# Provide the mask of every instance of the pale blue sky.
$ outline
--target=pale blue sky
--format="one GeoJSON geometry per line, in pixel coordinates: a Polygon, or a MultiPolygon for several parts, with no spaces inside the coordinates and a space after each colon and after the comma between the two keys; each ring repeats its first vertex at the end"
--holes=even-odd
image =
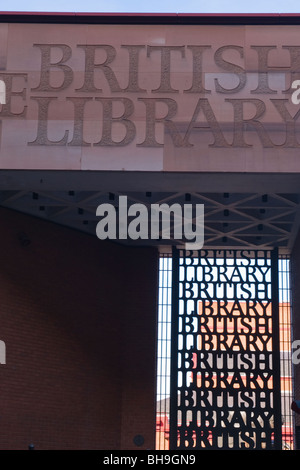
{"type": "Polygon", "coordinates": [[[206,2],[202,2],[198,0],[154,0],[141,2],[136,0],[111,0],[107,1],[101,0],[53,0],[50,2],[41,2],[41,0],[13,0],[10,2],[5,2],[8,6],[1,5],[0,10],[5,11],[27,11],[88,12],[139,12],[192,13],[300,13],[300,7],[299,0],[253,0],[248,2],[221,0],[211,0],[206,2]]]}

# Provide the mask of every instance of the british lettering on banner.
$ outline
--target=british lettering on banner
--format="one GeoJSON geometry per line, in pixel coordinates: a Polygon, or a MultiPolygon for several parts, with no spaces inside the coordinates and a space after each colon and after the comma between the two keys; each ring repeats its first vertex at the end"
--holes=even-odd
{"type": "Polygon", "coordinates": [[[259,448],[272,449],[281,425],[278,398],[278,390],[279,370],[275,348],[278,323],[276,308],[272,301],[271,270],[272,265],[269,251],[252,252],[243,250],[201,250],[198,257],[193,258],[180,252],[179,265],[179,294],[177,318],[177,337],[173,351],[173,368],[177,369],[178,379],[172,391],[171,412],[172,426],[176,420],[177,435],[173,435],[173,446],[183,449],[187,448],[254,449],[259,448]]]}

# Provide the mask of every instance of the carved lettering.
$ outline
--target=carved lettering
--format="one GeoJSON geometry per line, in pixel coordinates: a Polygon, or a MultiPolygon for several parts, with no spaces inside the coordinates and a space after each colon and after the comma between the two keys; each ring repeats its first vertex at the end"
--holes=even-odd
{"type": "Polygon", "coordinates": [[[31,146],[37,145],[60,146],[65,146],[67,143],[69,131],[67,129],[64,134],[61,140],[55,141],[51,141],[48,137],[48,114],[50,103],[56,100],[56,97],[39,97],[33,96],[32,99],[38,102],[38,121],[37,136],[35,140],[27,143],[31,146]]]}
{"type": "Polygon", "coordinates": [[[127,88],[122,91],[127,92],[135,92],[144,93],[147,91],[139,87],[138,81],[139,61],[139,55],[141,50],[146,48],[144,45],[134,45],[136,46],[128,45],[123,45],[120,47],[128,49],[129,57],[129,67],[128,80],[128,84],[127,88]]]}
{"type": "Polygon", "coordinates": [[[5,102],[3,102],[1,108],[0,117],[12,117],[25,118],[27,110],[27,105],[22,103],[21,108],[18,112],[13,105],[12,97],[21,97],[24,102],[26,99],[26,93],[27,91],[25,87],[22,88],[21,91],[13,91],[13,86],[14,78],[20,77],[26,84],[27,78],[27,74],[20,73],[14,74],[5,73],[1,73],[0,76],[1,80],[5,83],[5,102]]]}
{"type": "Polygon", "coordinates": [[[84,109],[87,102],[92,100],[92,97],[70,97],[66,99],[72,102],[74,106],[74,124],[73,137],[71,141],[67,145],[74,146],[90,146],[91,144],[85,141],[83,137],[84,112],[84,109]]]}
{"type": "Polygon", "coordinates": [[[47,91],[51,92],[55,91],[55,92],[63,90],[69,87],[73,80],[73,71],[71,67],[65,64],[71,57],[72,53],[72,50],[70,46],[63,44],[34,44],[33,47],[39,47],[41,51],[41,66],[40,81],[39,85],[31,90],[36,91],[43,92],[47,91]],[[53,73],[53,69],[59,70],[62,74],[62,78],[61,85],[55,86],[51,85],[51,69],[53,73]],[[57,62],[51,63],[51,53],[52,49],[57,49],[58,47],[62,53],[62,58],[57,62]]]}
{"type": "Polygon", "coordinates": [[[184,140],[184,146],[194,146],[189,142],[190,134],[194,128],[205,128],[209,127],[214,137],[214,143],[208,145],[211,147],[230,147],[223,134],[217,120],[211,107],[209,103],[208,99],[202,99],[200,98],[197,104],[193,115],[185,135],[184,140]],[[208,126],[201,126],[197,119],[200,111],[202,111],[207,122],[208,126]]]}
{"type": "Polygon", "coordinates": [[[123,146],[127,145],[133,141],[135,137],[136,133],[136,128],[132,120],[127,119],[132,115],[134,109],[133,102],[127,98],[99,98],[99,97],[95,99],[102,102],[103,110],[103,131],[101,140],[93,145],[98,146],[123,146]],[[120,141],[113,140],[113,123],[118,123],[122,125],[125,129],[125,134],[124,138],[120,141]],[[117,117],[113,117],[113,102],[121,102],[124,107],[124,111],[122,115],[117,117]]]}
{"type": "Polygon", "coordinates": [[[148,147],[163,147],[164,144],[157,142],[156,137],[156,123],[163,122],[166,128],[169,132],[172,138],[173,142],[175,146],[186,146],[179,133],[174,123],[171,119],[176,115],[177,109],[177,104],[175,100],[168,98],[152,99],[154,98],[139,98],[139,101],[145,102],[146,110],[146,133],[145,140],[137,146],[148,147]],[[163,103],[167,105],[167,114],[163,117],[160,118],[156,117],[156,106],[159,102],[163,103]]]}
{"type": "Polygon", "coordinates": [[[239,46],[224,46],[219,48],[216,52],[214,56],[216,64],[221,68],[229,73],[237,75],[239,82],[237,86],[233,88],[228,89],[221,86],[217,77],[215,80],[215,88],[218,93],[237,93],[245,87],[246,81],[246,75],[245,70],[241,67],[225,60],[224,60],[223,56],[223,52],[229,50],[234,50],[238,51],[241,58],[243,58],[243,48],[239,46]]]}
{"type": "Polygon", "coordinates": [[[300,74],[300,46],[282,46],[282,49],[285,49],[289,51],[290,55],[290,68],[289,68],[291,79],[290,87],[286,90],[283,91],[283,93],[290,93],[291,91],[292,82],[294,81],[294,78],[299,78],[300,74]]]}
{"type": "Polygon", "coordinates": [[[101,70],[110,88],[111,92],[122,92],[115,74],[112,69],[109,65],[115,60],[116,56],[116,50],[113,46],[109,45],[78,45],[78,48],[84,49],[85,55],[85,62],[84,83],[81,88],[80,88],[75,91],[88,92],[101,92],[103,88],[97,88],[95,84],[95,70],[101,70]],[[95,63],[95,56],[97,49],[101,49],[105,51],[106,56],[105,60],[101,63],[95,63]]]}
{"type": "Polygon", "coordinates": [[[300,110],[297,111],[293,118],[286,108],[285,104],[289,100],[281,99],[276,100],[272,99],[269,101],[271,101],[277,110],[281,117],[285,123],[286,129],[286,138],[285,143],[281,146],[291,148],[299,148],[300,145],[296,138],[296,130],[295,125],[297,120],[300,115],[300,110]]]}
{"type": "Polygon", "coordinates": [[[171,51],[177,51],[181,53],[181,57],[185,57],[185,46],[147,46],[147,56],[149,58],[152,51],[161,51],[161,79],[160,86],[152,91],[158,93],[177,93],[180,91],[172,88],[171,83],[171,51]]]}
{"type": "MultiPolygon", "coordinates": [[[[269,54],[271,50],[276,50],[278,46],[251,46],[251,49],[256,50],[258,57],[258,85],[256,89],[251,91],[251,93],[266,94],[277,93],[277,91],[272,89],[269,87],[268,74],[270,72],[275,72],[279,73],[286,72],[290,72],[291,78],[291,82],[294,80],[295,75],[299,76],[300,70],[300,46],[282,46],[282,49],[289,51],[290,59],[290,65],[287,67],[272,67],[268,65],[269,54]]],[[[291,84],[287,90],[283,90],[284,93],[289,93],[291,89],[291,84]]]]}
{"type": "MultiPolygon", "coordinates": [[[[253,135],[263,148],[299,148],[300,144],[297,138],[300,113],[295,100],[281,99],[283,94],[292,94],[292,86],[300,77],[300,45],[254,45],[247,47],[234,44],[226,44],[214,49],[209,44],[167,45],[122,44],[117,47],[109,44],[80,44],[72,50],[68,44],[32,44],[40,56],[40,74],[37,81],[29,84],[28,90],[35,92],[33,97],[26,88],[28,78],[33,81],[33,74],[19,73],[0,73],[0,79],[5,83],[6,99],[0,109],[0,118],[26,118],[30,107],[30,115],[36,111],[37,130],[36,139],[27,143],[32,146],[69,146],[74,147],[107,146],[122,147],[133,143],[138,147],[162,148],[166,134],[174,147],[191,148],[197,144],[215,148],[250,148],[255,144],[250,140],[253,135]],[[251,71],[251,79],[256,74],[257,84],[255,89],[247,87],[246,54],[251,55],[251,65],[256,59],[256,65],[251,71]],[[98,120],[100,137],[89,139],[85,119],[98,120]],[[55,104],[57,99],[65,101],[72,115],[63,118],[57,114],[55,104]],[[52,138],[52,123],[48,129],[49,110],[53,121],[61,119],[62,128],[57,127],[57,135],[52,138]],[[273,139],[275,127],[279,135],[283,135],[281,144],[273,139]],[[280,80],[272,81],[269,76],[282,73],[280,80]],[[212,78],[210,89],[205,79],[205,72],[212,78]],[[283,65],[278,64],[279,51],[285,60],[283,65]],[[281,98],[271,100],[270,95],[281,93],[281,98]],[[249,98],[249,93],[258,95],[262,99],[249,98]],[[212,135],[212,143],[207,143],[207,133],[212,135]],[[74,73],[73,62],[82,73],[74,73]],[[156,83],[151,82],[154,75],[156,83]],[[216,107],[216,96],[219,101],[216,107]],[[197,137],[193,143],[193,136],[197,137]]],[[[212,273],[206,272],[202,285],[203,292],[210,298],[205,286],[212,273]]],[[[246,281],[241,288],[245,297],[251,295],[246,281]]]]}
{"type": "Polygon", "coordinates": [[[263,147],[275,147],[274,143],[270,139],[264,127],[260,121],[260,118],[264,115],[266,108],[264,102],[260,100],[256,99],[225,99],[226,102],[230,102],[232,104],[234,111],[233,136],[233,140],[232,147],[251,147],[251,145],[246,143],[244,139],[245,126],[250,124],[254,128],[258,135],[262,143],[263,147]],[[254,105],[256,110],[255,115],[251,118],[245,120],[244,113],[244,103],[250,103],[254,105]]]}
{"type": "Polygon", "coordinates": [[[257,52],[258,60],[258,85],[256,89],[250,92],[252,93],[263,94],[274,94],[278,92],[270,88],[268,80],[268,71],[277,71],[278,73],[278,68],[270,67],[268,65],[268,60],[270,50],[275,50],[278,48],[275,46],[251,46],[251,48],[257,52]]]}
{"type": "Polygon", "coordinates": [[[202,46],[188,45],[187,48],[192,51],[193,59],[193,67],[192,84],[190,88],[184,91],[184,93],[206,93],[210,94],[212,92],[204,88],[203,84],[204,80],[203,73],[203,54],[206,49],[211,49],[211,46],[202,46]]]}

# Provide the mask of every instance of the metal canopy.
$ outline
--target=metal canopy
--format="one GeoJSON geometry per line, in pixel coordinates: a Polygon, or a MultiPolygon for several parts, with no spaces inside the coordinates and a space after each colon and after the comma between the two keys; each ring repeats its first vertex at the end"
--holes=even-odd
{"type": "MultiPolygon", "coordinates": [[[[151,204],[204,204],[205,218],[205,246],[229,248],[234,247],[265,248],[280,247],[282,251],[289,252],[292,248],[300,225],[300,176],[296,174],[233,174],[211,173],[207,174],[173,173],[149,173],[38,171],[18,171],[6,170],[0,172],[0,206],[37,217],[96,236],[96,226],[100,219],[96,214],[96,209],[100,204],[109,203],[118,208],[119,195],[128,196],[128,206],[139,202],[150,208],[151,204]]],[[[115,240],[119,243],[131,245],[153,245],[158,246],[183,245],[184,241],[164,239],[156,240],[128,240],[115,240]]]]}

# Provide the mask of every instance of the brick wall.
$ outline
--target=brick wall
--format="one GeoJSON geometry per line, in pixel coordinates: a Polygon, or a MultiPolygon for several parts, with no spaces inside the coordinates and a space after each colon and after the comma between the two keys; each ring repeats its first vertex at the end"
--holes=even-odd
{"type": "Polygon", "coordinates": [[[141,435],[145,438],[144,449],[154,449],[155,419],[155,388],[153,388],[153,375],[148,373],[156,360],[156,353],[148,345],[155,343],[156,335],[151,326],[153,319],[153,311],[156,307],[157,301],[153,287],[158,281],[157,258],[154,254],[147,255],[147,250],[141,252],[142,259],[148,259],[147,268],[153,275],[151,282],[144,282],[144,265],[138,257],[132,257],[129,249],[127,254],[131,267],[131,281],[127,286],[127,307],[124,313],[124,326],[122,364],[123,379],[122,377],[123,391],[122,398],[121,449],[136,449],[133,440],[134,436],[141,435]],[[149,402],[153,403],[152,414],[148,410],[149,402]]]}
{"type": "Polygon", "coordinates": [[[0,449],[26,449],[31,442],[38,449],[134,449],[133,438],[137,433],[143,435],[145,442],[141,448],[153,448],[155,427],[155,359],[156,309],[158,256],[155,249],[121,247],[63,227],[1,208],[0,213],[0,339],[6,343],[6,365],[0,365],[0,449]],[[27,246],[21,246],[18,237],[20,232],[26,233],[32,242],[27,246]]]}

